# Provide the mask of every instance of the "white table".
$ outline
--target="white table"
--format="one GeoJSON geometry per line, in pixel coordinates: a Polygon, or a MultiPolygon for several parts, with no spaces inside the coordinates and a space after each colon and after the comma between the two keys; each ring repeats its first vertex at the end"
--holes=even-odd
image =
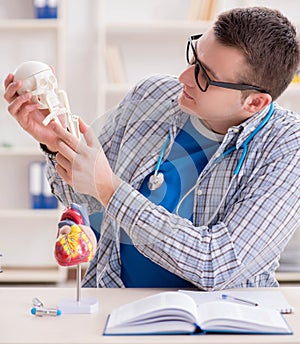
{"type": "Polygon", "coordinates": [[[186,335],[162,336],[101,336],[108,315],[112,309],[120,305],[165,290],[157,289],[82,289],[82,297],[93,297],[99,299],[99,312],[95,314],[86,314],[78,315],[64,314],[58,317],[36,317],[30,314],[33,297],[37,297],[43,301],[46,307],[56,307],[62,298],[76,298],[76,292],[74,288],[38,288],[0,287],[0,343],[40,343],[79,343],[83,344],[94,343],[128,343],[132,344],[139,343],[170,343],[174,344],[179,343],[218,343],[222,344],[231,343],[256,343],[267,343],[271,344],[280,343],[300,343],[300,287],[285,287],[279,288],[285,295],[289,303],[295,307],[295,313],[286,315],[288,322],[294,331],[294,335],[218,335],[190,336],[186,335]]]}

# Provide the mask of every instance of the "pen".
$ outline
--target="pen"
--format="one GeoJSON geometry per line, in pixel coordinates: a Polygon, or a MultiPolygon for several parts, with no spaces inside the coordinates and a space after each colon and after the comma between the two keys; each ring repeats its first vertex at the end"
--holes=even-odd
{"type": "Polygon", "coordinates": [[[254,306],[258,306],[258,303],[248,300],[241,298],[236,297],[226,294],[222,294],[221,297],[223,300],[227,300],[243,304],[254,306]]]}

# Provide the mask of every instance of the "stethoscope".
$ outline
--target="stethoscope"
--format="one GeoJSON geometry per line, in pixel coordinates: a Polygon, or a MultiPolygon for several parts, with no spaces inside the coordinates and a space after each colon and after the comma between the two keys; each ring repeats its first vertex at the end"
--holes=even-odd
{"type": "MultiPolygon", "coordinates": [[[[208,224],[214,219],[221,207],[224,202],[235,179],[239,173],[246,158],[248,150],[248,146],[251,141],[260,130],[267,124],[271,117],[274,111],[274,103],[272,102],[266,115],[262,120],[257,127],[245,140],[238,149],[235,145],[221,154],[215,161],[215,165],[220,162],[223,158],[237,150],[241,148],[243,150],[240,158],[233,172],[233,176],[226,191],[219,204],[219,205],[214,213],[207,222],[208,224]]],[[[170,132],[168,135],[163,145],[158,158],[153,175],[150,176],[149,181],[147,185],[150,191],[153,191],[161,187],[164,182],[164,176],[162,172],[159,172],[162,162],[164,156],[167,148],[170,141],[170,132]]],[[[176,209],[176,213],[178,216],[179,208],[183,202],[188,196],[196,187],[196,184],[186,193],[178,204],[176,209]]]]}

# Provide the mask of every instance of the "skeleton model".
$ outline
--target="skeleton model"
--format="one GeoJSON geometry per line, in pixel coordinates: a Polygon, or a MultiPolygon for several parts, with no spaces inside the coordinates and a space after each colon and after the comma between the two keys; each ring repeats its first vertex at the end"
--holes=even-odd
{"type": "Polygon", "coordinates": [[[14,73],[14,80],[22,80],[22,86],[18,92],[21,95],[28,92],[32,93],[32,100],[36,103],[38,103],[40,109],[48,109],[50,112],[48,116],[44,119],[43,123],[46,127],[52,120],[54,120],[60,123],[58,116],[63,114],[65,117],[69,131],[77,137],[79,137],[79,131],[78,116],[72,115],[71,113],[67,95],[64,90],[59,90],[57,80],[50,66],[44,63],[36,61],[27,61],[17,67],[14,73]]]}

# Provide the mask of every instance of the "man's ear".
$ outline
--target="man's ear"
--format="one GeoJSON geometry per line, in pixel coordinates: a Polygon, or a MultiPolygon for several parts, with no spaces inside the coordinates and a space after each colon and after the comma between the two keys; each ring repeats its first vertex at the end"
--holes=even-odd
{"type": "Polygon", "coordinates": [[[252,113],[253,114],[261,110],[266,106],[272,102],[272,96],[266,93],[250,93],[246,99],[245,99],[243,107],[248,113],[252,113]]]}

